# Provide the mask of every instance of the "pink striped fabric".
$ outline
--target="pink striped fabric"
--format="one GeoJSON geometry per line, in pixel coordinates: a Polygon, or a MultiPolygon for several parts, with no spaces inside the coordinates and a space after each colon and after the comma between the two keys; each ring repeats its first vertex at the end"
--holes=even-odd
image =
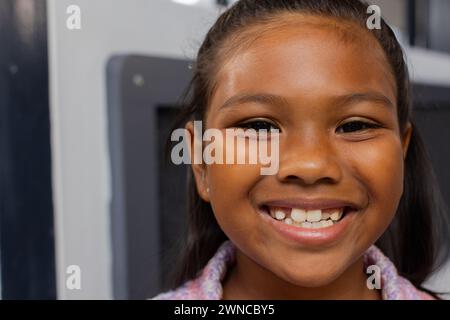
{"type": "MultiPolygon", "coordinates": [[[[175,290],[162,293],[153,298],[157,300],[221,300],[223,292],[222,289],[222,281],[226,275],[227,269],[233,265],[235,257],[235,246],[229,241],[225,241],[219,248],[216,253],[201,272],[198,277],[187,282],[175,290]]],[[[365,266],[376,265],[381,269],[381,294],[383,300],[434,300],[434,298],[426,293],[417,289],[406,279],[400,276],[392,262],[375,246],[371,246],[366,252],[364,256],[365,266]]]]}

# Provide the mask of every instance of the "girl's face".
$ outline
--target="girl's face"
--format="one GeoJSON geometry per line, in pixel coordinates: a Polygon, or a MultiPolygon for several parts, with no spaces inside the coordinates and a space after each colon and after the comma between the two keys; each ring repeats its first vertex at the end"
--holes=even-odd
{"type": "MultiPolygon", "coordinates": [[[[257,34],[249,31],[246,37],[256,39],[237,50],[223,61],[216,78],[216,87],[205,119],[207,128],[225,129],[238,127],[275,128],[279,129],[279,169],[277,175],[261,176],[259,165],[193,165],[199,193],[203,199],[210,202],[219,225],[238,248],[238,262],[264,270],[296,286],[317,287],[329,284],[361,261],[361,256],[384,232],[393,218],[403,191],[404,160],[411,131],[409,126],[405,134],[401,136],[397,118],[396,85],[383,51],[375,39],[370,36],[368,31],[340,23],[337,28],[333,19],[295,16],[297,23],[284,23],[257,34]],[[288,218],[294,209],[301,218],[304,209],[327,209],[345,206],[345,216],[331,226],[311,229],[309,224],[283,229],[285,224],[270,216],[270,212],[283,211],[288,218]],[[247,100],[222,107],[226,102],[241,95],[246,95],[247,100]],[[271,99],[248,98],[254,95],[265,96],[271,99]],[[335,204],[324,201],[330,199],[339,201],[335,204]]],[[[321,219],[325,218],[326,210],[322,210],[321,219]]]]}

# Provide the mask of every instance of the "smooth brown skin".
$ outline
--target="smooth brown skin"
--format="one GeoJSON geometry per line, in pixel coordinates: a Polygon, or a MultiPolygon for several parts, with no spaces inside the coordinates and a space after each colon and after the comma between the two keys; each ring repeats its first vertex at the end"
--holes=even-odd
{"type": "MultiPolygon", "coordinates": [[[[332,19],[298,15],[290,18],[298,22],[286,23],[267,31],[250,45],[235,51],[234,55],[222,62],[217,77],[217,85],[206,118],[207,128],[231,128],[248,119],[267,119],[280,129],[280,165],[278,174],[271,176],[261,176],[259,165],[193,165],[198,191],[203,200],[210,202],[219,225],[237,247],[236,266],[230,270],[224,283],[224,299],[380,299],[379,291],[367,290],[362,254],[380,237],[393,219],[403,191],[404,160],[411,133],[409,123],[404,135],[400,134],[396,105],[396,85],[383,51],[375,39],[367,31],[355,26],[342,26],[343,34],[350,32],[354,38],[350,43],[332,26],[336,21],[332,19]],[[258,206],[263,201],[301,196],[309,198],[335,198],[353,201],[362,208],[342,239],[331,246],[308,248],[282,238],[257,215],[258,206]],[[285,99],[287,105],[279,105],[251,102],[220,108],[229,98],[242,93],[260,93],[276,95],[285,99]],[[356,120],[380,124],[381,128],[344,132],[341,126],[345,123],[356,120]],[[339,97],[370,92],[386,97],[391,105],[380,100],[358,99],[341,101],[339,97]]],[[[186,127],[192,131],[192,123],[186,127]]]]}

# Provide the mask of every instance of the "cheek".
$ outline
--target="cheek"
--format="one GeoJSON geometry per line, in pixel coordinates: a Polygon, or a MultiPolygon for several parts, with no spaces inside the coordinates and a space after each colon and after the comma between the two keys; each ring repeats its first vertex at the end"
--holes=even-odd
{"type": "Polygon", "coordinates": [[[263,155],[275,161],[272,157],[272,143],[268,141],[264,140],[262,145],[254,139],[235,139],[228,136],[222,131],[224,139],[216,144],[218,158],[223,160],[224,164],[213,164],[208,166],[208,182],[210,189],[210,202],[217,221],[223,231],[236,243],[241,243],[249,241],[261,242],[264,238],[260,232],[259,219],[256,205],[251,201],[255,186],[265,177],[261,172],[268,164],[262,165],[259,158],[261,150],[263,155]],[[238,163],[238,155],[244,155],[240,159],[245,159],[244,164],[227,164],[229,163],[238,163]],[[259,155],[255,157],[250,156],[251,153],[259,155]],[[230,162],[228,156],[233,160],[230,162]]]}
{"type": "Polygon", "coordinates": [[[256,216],[249,198],[249,194],[252,188],[260,178],[260,167],[256,165],[212,165],[208,166],[208,173],[210,189],[210,201],[215,216],[219,224],[225,233],[230,237],[240,237],[241,234],[246,234],[249,230],[253,230],[256,222],[256,216]]]}
{"type": "Polygon", "coordinates": [[[253,165],[244,165],[214,164],[208,166],[208,181],[212,190],[217,190],[217,193],[215,192],[211,195],[214,200],[218,201],[223,198],[228,198],[228,196],[239,197],[246,197],[250,187],[259,179],[259,166],[253,165]]]}
{"type": "Polygon", "coordinates": [[[216,142],[216,151],[217,159],[222,159],[222,164],[212,164],[208,166],[208,181],[210,189],[210,201],[218,221],[219,220],[230,223],[240,221],[241,224],[251,210],[251,204],[249,195],[252,189],[258,182],[261,178],[261,170],[262,166],[259,164],[248,164],[250,158],[249,153],[252,152],[258,154],[257,147],[254,149],[249,146],[249,143],[254,143],[254,140],[246,139],[237,139],[227,136],[222,129],[223,140],[216,142]],[[238,163],[248,163],[246,164],[236,164],[238,163]]]}
{"type": "Polygon", "coordinates": [[[393,137],[391,138],[378,141],[371,146],[367,148],[358,155],[358,163],[360,163],[362,170],[364,170],[363,176],[367,178],[368,186],[367,186],[375,200],[380,201],[384,199],[395,199],[400,197],[403,191],[403,174],[404,166],[401,145],[398,139],[393,137]]]}
{"type": "Polygon", "coordinates": [[[394,216],[398,206],[403,190],[404,160],[400,140],[394,135],[390,135],[381,139],[377,139],[361,144],[361,147],[355,147],[352,153],[352,160],[349,160],[356,175],[366,194],[368,204],[367,211],[363,217],[363,222],[371,226],[376,238],[382,234],[389,224],[394,216]]]}

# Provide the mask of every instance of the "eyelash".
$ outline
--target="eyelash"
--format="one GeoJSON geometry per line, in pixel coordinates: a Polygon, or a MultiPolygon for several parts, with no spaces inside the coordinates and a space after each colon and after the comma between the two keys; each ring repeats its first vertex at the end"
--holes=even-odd
{"type": "Polygon", "coordinates": [[[262,120],[255,120],[242,123],[235,126],[235,127],[245,129],[253,129],[257,131],[262,130],[266,130],[270,132],[271,129],[280,129],[274,124],[266,120],[260,119],[262,120]],[[261,127],[261,125],[265,126],[267,127],[261,127]]]}
{"type": "Polygon", "coordinates": [[[338,129],[350,124],[353,125],[357,124],[362,125],[366,127],[365,129],[351,131],[351,132],[364,131],[370,129],[374,129],[381,128],[381,125],[376,124],[359,120],[354,120],[356,121],[350,121],[339,126],[338,129]]]}
{"type": "MultiPolygon", "coordinates": [[[[265,130],[269,131],[272,129],[280,129],[274,124],[266,120],[253,120],[236,125],[235,127],[245,129],[253,129],[257,131],[261,130],[265,130]]],[[[350,131],[350,133],[352,132],[363,131],[370,129],[375,129],[380,128],[383,126],[377,124],[359,120],[354,120],[356,121],[350,121],[339,126],[337,130],[338,132],[339,128],[342,128],[348,125],[352,125],[354,126],[355,124],[366,127],[363,129],[350,131]]]]}

